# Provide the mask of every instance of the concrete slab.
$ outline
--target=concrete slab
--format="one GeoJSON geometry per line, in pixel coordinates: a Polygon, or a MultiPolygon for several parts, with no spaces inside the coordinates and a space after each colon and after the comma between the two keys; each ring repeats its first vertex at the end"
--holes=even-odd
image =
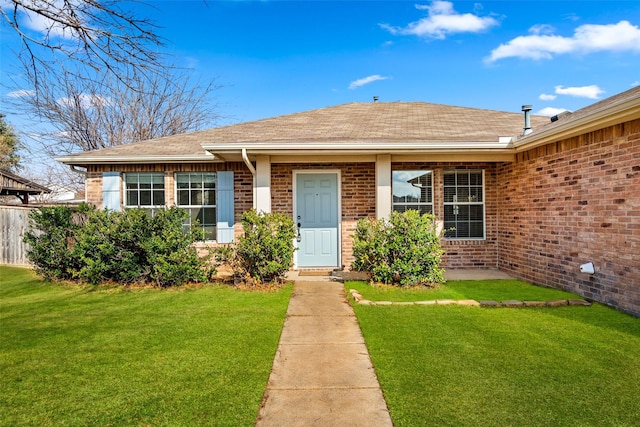
{"type": "Polygon", "coordinates": [[[363,343],[364,341],[355,316],[305,316],[295,317],[286,318],[280,341],[280,345],[301,344],[363,343]]]}
{"type": "Polygon", "coordinates": [[[379,387],[368,389],[316,390],[308,390],[302,393],[298,390],[271,390],[267,392],[263,404],[272,410],[265,412],[261,412],[257,425],[265,427],[285,426],[290,427],[305,427],[309,426],[326,427],[344,426],[363,427],[379,426],[384,427],[392,427],[388,412],[383,408],[387,407],[379,387]],[[292,408],[305,408],[301,412],[292,408]]]}
{"type": "Polygon", "coordinates": [[[306,298],[300,297],[300,294],[294,294],[290,301],[287,314],[290,316],[346,316],[353,315],[353,311],[346,300],[345,296],[322,294],[315,294],[310,298],[306,298]]]}
{"type": "Polygon", "coordinates": [[[322,344],[320,345],[284,345],[279,347],[268,384],[270,389],[298,389],[379,387],[365,344],[322,344]]]}

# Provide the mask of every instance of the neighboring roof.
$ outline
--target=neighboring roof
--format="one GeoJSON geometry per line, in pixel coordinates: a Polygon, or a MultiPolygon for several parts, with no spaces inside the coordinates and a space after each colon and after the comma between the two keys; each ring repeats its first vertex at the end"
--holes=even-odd
{"type": "Polygon", "coordinates": [[[18,175],[3,169],[0,169],[0,196],[13,195],[21,196],[26,194],[31,195],[46,193],[49,193],[51,190],[45,187],[18,175]]]}
{"type": "MultiPolygon", "coordinates": [[[[480,147],[492,147],[505,137],[510,138],[522,133],[524,125],[524,114],[417,102],[370,103],[352,103],[184,134],[171,136],[58,158],[64,163],[80,165],[89,163],[138,162],[214,161],[204,148],[217,154],[242,149],[279,150],[293,149],[318,151],[351,147],[357,151],[373,147],[387,150],[404,145],[423,148],[474,144],[480,147]]],[[[549,121],[548,117],[532,116],[532,126],[539,126],[549,121]]]]}
{"type": "Polygon", "coordinates": [[[550,122],[540,127],[534,128],[532,133],[521,137],[515,142],[514,147],[520,151],[561,139],[565,139],[616,124],[640,118],[640,85],[631,89],[608,98],[571,113],[560,115],[557,121],[550,122]]]}

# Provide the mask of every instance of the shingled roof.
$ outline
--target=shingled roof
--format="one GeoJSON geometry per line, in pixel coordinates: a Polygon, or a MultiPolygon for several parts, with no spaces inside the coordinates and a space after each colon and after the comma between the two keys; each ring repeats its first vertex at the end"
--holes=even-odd
{"type": "MultiPolygon", "coordinates": [[[[347,144],[364,149],[370,144],[383,145],[391,148],[398,144],[423,144],[427,149],[430,144],[465,143],[497,143],[501,137],[513,137],[522,133],[524,123],[523,114],[418,102],[351,103],[200,131],[161,138],[63,157],[58,160],[68,164],[80,164],[129,158],[141,161],[212,161],[212,157],[203,147],[215,152],[216,147],[227,150],[244,148],[278,146],[282,147],[303,145],[320,149],[325,145],[347,144]]],[[[549,121],[548,117],[532,116],[532,126],[539,126],[549,121]]]]}

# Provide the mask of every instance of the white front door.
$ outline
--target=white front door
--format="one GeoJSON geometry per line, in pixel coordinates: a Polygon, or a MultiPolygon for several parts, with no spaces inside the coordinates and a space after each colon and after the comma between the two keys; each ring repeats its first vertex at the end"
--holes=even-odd
{"type": "Polygon", "coordinates": [[[296,253],[297,261],[297,267],[338,267],[338,249],[339,245],[338,238],[339,215],[338,208],[338,173],[334,172],[326,173],[320,172],[316,173],[296,173],[296,199],[294,217],[299,233],[298,249],[296,253]]]}

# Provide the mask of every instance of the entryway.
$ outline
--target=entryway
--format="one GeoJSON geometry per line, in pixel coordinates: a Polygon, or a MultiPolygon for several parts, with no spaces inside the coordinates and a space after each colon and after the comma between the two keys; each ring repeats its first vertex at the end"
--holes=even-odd
{"type": "Polygon", "coordinates": [[[295,254],[296,268],[339,267],[339,261],[339,171],[294,171],[294,220],[297,226],[297,245],[298,249],[295,254]]]}

